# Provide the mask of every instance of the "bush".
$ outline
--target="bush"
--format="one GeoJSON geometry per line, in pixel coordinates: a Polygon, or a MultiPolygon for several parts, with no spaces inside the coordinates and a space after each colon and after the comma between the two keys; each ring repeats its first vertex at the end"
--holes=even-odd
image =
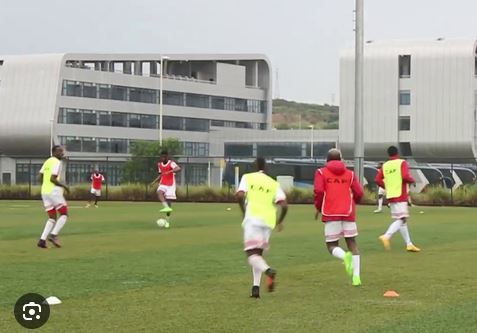
{"type": "MultiPolygon", "coordinates": [[[[422,193],[411,193],[412,202],[418,205],[452,205],[473,206],[477,205],[477,185],[465,185],[452,192],[448,189],[436,186],[426,188],[422,193]]],[[[177,201],[205,202],[235,202],[235,192],[233,188],[225,186],[221,188],[217,187],[197,186],[183,186],[177,188],[177,201]]],[[[146,184],[138,183],[130,183],[119,186],[115,186],[103,187],[103,192],[102,199],[116,201],[157,201],[157,196],[156,191],[157,187],[146,184]]],[[[0,185],[0,199],[41,199],[40,186],[16,185],[11,186],[5,185],[0,185]]],[[[313,188],[295,188],[287,191],[287,198],[289,203],[312,204],[314,201],[313,188]]],[[[76,185],[70,187],[70,193],[67,197],[68,200],[89,200],[90,196],[90,185],[76,185]]],[[[364,196],[361,203],[373,205],[376,201],[376,193],[365,188],[364,196]]]]}

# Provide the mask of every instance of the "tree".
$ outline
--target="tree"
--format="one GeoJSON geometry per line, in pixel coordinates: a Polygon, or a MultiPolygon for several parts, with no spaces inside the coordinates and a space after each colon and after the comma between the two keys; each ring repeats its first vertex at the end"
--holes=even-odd
{"type": "Polygon", "coordinates": [[[131,159],[124,164],[123,169],[123,176],[122,178],[123,182],[136,182],[147,183],[152,181],[157,175],[157,165],[161,151],[167,150],[170,156],[179,155],[182,153],[183,149],[181,142],[174,138],[170,138],[163,141],[162,147],[159,142],[145,141],[135,141],[130,144],[131,159]]]}

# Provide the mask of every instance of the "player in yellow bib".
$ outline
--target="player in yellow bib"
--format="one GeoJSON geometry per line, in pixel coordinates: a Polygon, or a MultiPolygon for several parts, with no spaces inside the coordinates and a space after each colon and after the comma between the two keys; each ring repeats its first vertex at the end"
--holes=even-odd
{"type": "Polygon", "coordinates": [[[60,146],[54,146],[52,149],[52,156],[44,162],[40,170],[41,192],[44,207],[48,215],[48,219],[45,225],[43,232],[37,245],[41,248],[47,248],[46,241],[47,238],[56,247],[61,247],[58,238],[58,234],[65,224],[67,220],[68,211],[66,201],[63,195],[63,190],[65,190],[68,194],[69,190],[67,186],[60,182],[60,178],[62,165],[61,160],[64,155],[64,149],[60,146]],[[57,220],[57,211],[61,215],[57,220]]]}
{"type": "Polygon", "coordinates": [[[259,156],[256,161],[257,172],[249,173],[242,176],[236,195],[241,209],[244,215],[242,226],[244,233],[244,250],[248,258],[248,262],[252,268],[253,278],[253,283],[251,295],[252,298],[260,298],[260,285],[262,273],[266,273],[267,279],[268,292],[273,292],[275,284],[276,271],[269,266],[263,257],[263,251],[268,249],[269,245],[269,239],[272,231],[277,225],[278,231],[282,231],[284,221],[288,208],[285,194],[277,182],[265,173],[265,160],[259,156]],[[279,216],[277,220],[277,205],[281,208],[279,216]]]}

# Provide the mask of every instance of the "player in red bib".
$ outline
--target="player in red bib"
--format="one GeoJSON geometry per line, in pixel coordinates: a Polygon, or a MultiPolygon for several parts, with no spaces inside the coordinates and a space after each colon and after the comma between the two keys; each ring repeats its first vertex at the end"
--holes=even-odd
{"type": "Polygon", "coordinates": [[[361,285],[360,274],[360,257],[359,252],[355,238],[358,234],[356,223],[356,215],[355,203],[359,203],[363,195],[363,189],[353,172],[347,169],[341,158],[340,150],[332,149],[328,152],[326,166],[317,170],[315,174],[314,185],[316,215],[316,219],[321,213],[325,228],[325,241],[330,254],[344,261],[346,271],[352,278],[352,283],[355,287],[361,285]],[[339,239],[344,236],[349,251],[345,252],[339,245],[339,239]]]}
{"type": "Polygon", "coordinates": [[[174,161],[170,159],[167,151],[162,151],[160,156],[160,160],[158,164],[158,168],[159,176],[152,182],[154,183],[159,181],[159,185],[157,191],[158,197],[164,207],[160,212],[165,212],[168,218],[172,210],[171,205],[171,201],[176,199],[176,187],[175,174],[181,170],[181,168],[174,161]]]}
{"type": "Polygon", "coordinates": [[[86,209],[90,207],[93,200],[94,198],[94,204],[97,209],[98,207],[98,201],[101,195],[101,193],[102,185],[105,180],[104,176],[98,171],[100,170],[95,169],[94,173],[90,176],[91,182],[91,187],[90,194],[91,192],[91,197],[89,201],[86,206],[86,209]]]}

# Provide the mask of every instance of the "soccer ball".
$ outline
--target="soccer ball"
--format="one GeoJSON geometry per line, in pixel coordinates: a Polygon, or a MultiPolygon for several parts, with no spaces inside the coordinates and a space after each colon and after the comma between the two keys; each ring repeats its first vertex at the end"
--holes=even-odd
{"type": "Polygon", "coordinates": [[[169,222],[165,219],[161,218],[156,221],[156,222],[158,226],[158,227],[163,228],[169,228],[169,222]]]}

